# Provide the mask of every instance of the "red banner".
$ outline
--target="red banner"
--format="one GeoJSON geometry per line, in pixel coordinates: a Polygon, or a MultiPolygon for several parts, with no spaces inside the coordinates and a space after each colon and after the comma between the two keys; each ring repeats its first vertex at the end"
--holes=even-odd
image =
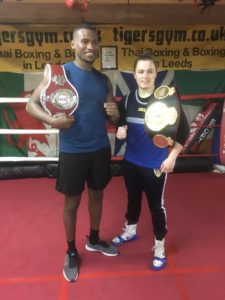
{"type": "Polygon", "coordinates": [[[221,127],[220,140],[220,160],[223,165],[225,165],[225,102],[224,100],[223,111],[221,123],[221,127]]]}

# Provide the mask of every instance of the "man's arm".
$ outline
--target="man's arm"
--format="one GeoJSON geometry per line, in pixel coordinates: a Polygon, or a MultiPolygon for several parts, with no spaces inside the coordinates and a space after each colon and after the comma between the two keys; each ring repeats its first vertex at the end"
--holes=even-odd
{"type": "Polygon", "coordinates": [[[28,114],[29,114],[40,121],[52,126],[53,127],[59,129],[64,129],[68,128],[72,125],[74,121],[74,117],[68,117],[64,115],[57,117],[53,117],[48,114],[41,105],[40,98],[41,91],[45,88],[48,82],[48,81],[47,77],[45,77],[40,84],[34,91],[29,100],[26,106],[26,110],[28,114]]]}
{"type": "Polygon", "coordinates": [[[106,101],[104,105],[106,112],[107,116],[109,116],[111,122],[115,124],[118,122],[119,118],[119,111],[117,107],[117,105],[115,101],[115,97],[113,95],[113,90],[112,85],[110,81],[111,80],[108,80],[109,92],[107,96],[106,101]]]}

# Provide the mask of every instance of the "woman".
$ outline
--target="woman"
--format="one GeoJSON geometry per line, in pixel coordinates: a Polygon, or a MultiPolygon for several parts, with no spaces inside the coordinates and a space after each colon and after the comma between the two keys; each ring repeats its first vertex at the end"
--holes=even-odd
{"type": "Polygon", "coordinates": [[[189,126],[185,114],[180,106],[180,119],[174,143],[170,150],[166,147],[162,148],[155,145],[147,132],[145,122],[145,112],[150,99],[152,99],[155,89],[155,81],[157,74],[157,64],[154,58],[148,55],[138,57],[134,65],[134,77],[137,83],[137,89],[133,91],[121,100],[119,104],[120,116],[120,121],[116,136],[119,139],[126,139],[126,150],[124,155],[123,168],[125,183],[127,191],[128,199],[125,228],[123,233],[111,240],[114,245],[120,245],[128,241],[136,239],[136,233],[137,225],[141,210],[142,192],[144,191],[146,195],[152,219],[154,238],[155,236],[154,254],[151,267],[155,270],[159,270],[165,267],[166,263],[166,257],[164,244],[167,232],[166,215],[166,211],[164,205],[164,191],[167,178],[167,174],[173,171],[177,157],[182,149],[189,132],[189,126]]]}

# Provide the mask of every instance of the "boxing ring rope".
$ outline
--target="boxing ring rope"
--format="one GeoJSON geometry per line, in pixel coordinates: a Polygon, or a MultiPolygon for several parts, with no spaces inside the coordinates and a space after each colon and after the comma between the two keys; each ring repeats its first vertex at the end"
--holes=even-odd
{"type": "MultiPolygon", "coordinates": [[[[21,134],[28,134],[26,135],[33,134],[57,134],[58,136],[59,130],[57,129],[0,129],[0,134],[4,135],[21,134]]],[[[19,157],[6,156],[2,156],[1,158],[0,156],[0,162],[36,162],[34,161],[43,162],[56,162],[58,161],[58,157],[35,157],[37,156],[23,157],[19,156],[19,157]]],[[[0,104],[3,103],[27,103],[29,99],[30,98],[24,98],[0,97],[0,104]]],[[[120,161],[123,159],[123,156],[113,156],[111,160],[120,161]]],[[[108,133],[115,133],[115,129],[110,129],[109,128],[108,133]]]]}
{"type": "Polygon", "coordinates": [[[0,103],[27,103],[29,98],[21,98],[17,97],[19,98],[5,97],[1,97],[0,99],[0,103]]]}
{"type": "Polygon", "coordinates": [[[0,133],[3,134],[58,134],[59,132],[59,130],[55,129],[42,129],[38,130],[32,129],[0,129],[0,133]]]}
{"type": "MultiPolygon", "coordinates": [[[[4,135],[11,134],[53,134],[58,134],[59,132],[59,130],[55,129],[48,129],[44,130],[42,129],[38,130],[30,129],[0,129],[0,134],[6,134],[4,135]]],[[[58,157],[12,157],[9,156],[5,157],[0,157],[0,162],[5,162],[10,161],[15,162],[24,161],[58,161],[58,157]]]]}
{"type": "MultiPolygon", "coordinates": [[[[60,130],[56,129],[0,129],[0,134],[6,135],[19,134],[58,134],[60,130]]],[[[0,157],[0,162],[15,162],[24,161],[22,162],[29,161],[37,161],[41,162],[48,161],[46,162],[54,161],[58,161],[58,157],[31,157],[33,156],[27,157],[19,157],[4,156],[0,157]]],[[[30,98],[24,98],[0,97],[0,104],[3,103],[27,103],[29,99],[30,98]]]]}
{"type": "Polygon", "coordinates": [[[180,99],[183,101],[188,100],[193,100],[197,99],[208,100],[213,100],[213,98],[216,99],[225,99],[225,93],[215,93],[213,94],[200,94],[184,95],[180,95],[180,99]]]}
{"type": "Polygon", "coordinates": [[[32,162],[36,161],[43,162],[56,162],[58,161],[58,157],[14,157],[8,156],[10,157],[0,157],[0,162],[28,162],[26,161],[32,162]]]}
{"type": "MultiPolygon", "coordinates": [[[[7,135],[18,134],[57,134],[58,136],[59,130],[57,129],[0,129],[0,134],[7,135]]],[[[45,162],[58,161],[58,157],[38,157],[34,156],[26,157],[19,157],[4,156],[0,157],[0,162],[7,162],[12,161],[10,162],[29,161],[33,161],[45,162]]],[[[216,93],[214,94],[203,94],[185,95],[179,96],[182,101],[198,99],[206,100],[225,99],[225,93],[216,93]]],[[[0,97],[0,103],[27,103],[29,98],[24,98],[0,97]]],[[[180,156],[184,157],[197,156],[195,157],[202,156],[219,156],[219,154],[195,154],[181,154],[180,156]]],[[[112,156],[112,161],[120,161],[124,158],[121,154],[116,156],[112,156]]],[[[110,126],[108,129],[108,133],[114,134],[116,129],[110,126]]],[[[217,127],[221,125],[213,125],[213,127],[217,127]]],[[[200,126],[207,128],[210,126],[200,126]]]]}

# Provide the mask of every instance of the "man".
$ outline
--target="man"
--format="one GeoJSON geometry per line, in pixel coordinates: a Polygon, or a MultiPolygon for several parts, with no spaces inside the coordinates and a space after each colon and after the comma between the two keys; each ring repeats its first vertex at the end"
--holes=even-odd
{"type": "Polygon", "coordinates": [[[118,255],[118,248],[100,240],[99,235],[99,230],[102,211],[103,190],[109,182],[111,178],[110,166],[111,158],[111,151],[109,141],[105,124],[108,117],[112,122],[116,122],[119,118],[119,113],[113,95],[111,83],[105,75],[93,68],[93,63],[98,55],[99,47],[97,32],[95,28],[88,24],[82,24],[74,30],[71,44],[71,48],[75,51],[76,56],[75,60],[65,64],[64,67],[67,77],[70,82],[77,90],[79,97],[79,103],[78,107],[72,116],[66,116],[52,117],[44,111],[40,103],[40,94],[47,82],[47,78],[44,79],[34,92],[27,104],[27,112],[36,118],[60,130],[59,136],[60,140],[59,153],[59,167],[56,185],[57,191],[62,192],[65,198],[63,218],[68,248],[66,254],[63,272],[65,279],[71,282],[77,280],[79,269],[79,257],[76,245],[76,228],[77,214],[85,184],[87,183],[88,194],[89,198],[88,206],[90,221],[90,233],[85,247],[89,251],[98,251],[105,255],[112,256],[118,255]]]}

